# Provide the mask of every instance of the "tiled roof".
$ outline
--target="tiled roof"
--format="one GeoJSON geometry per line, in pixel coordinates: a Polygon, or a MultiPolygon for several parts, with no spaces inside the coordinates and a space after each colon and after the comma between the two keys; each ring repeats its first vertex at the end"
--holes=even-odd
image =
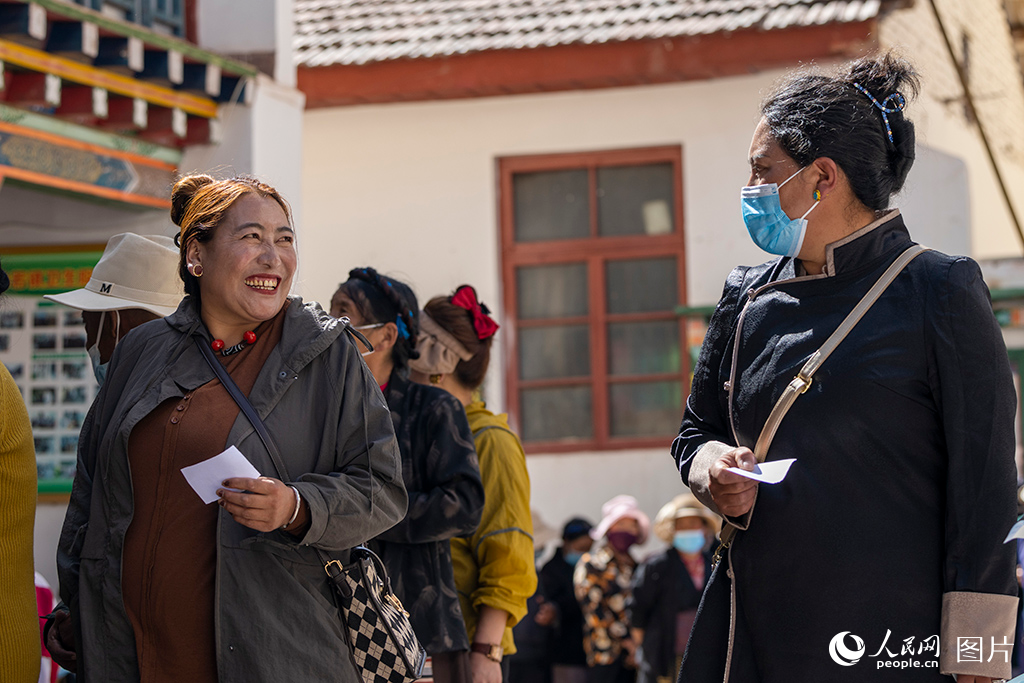
{"type": "Polygon", "coordinates": [[[694,36],[751,28],[767,30],[862,21],[877,17],[883,6],[880,0],[296,0],[294,51],[299,66],[355,65],[404,58],[425,58],[494,50],[694,36]]]}

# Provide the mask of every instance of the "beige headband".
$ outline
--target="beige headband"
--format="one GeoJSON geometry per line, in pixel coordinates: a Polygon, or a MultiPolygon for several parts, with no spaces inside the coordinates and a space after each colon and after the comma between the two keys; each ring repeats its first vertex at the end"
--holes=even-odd
{"type": "Polygon", "coordinates": [[[467,361],[474,356],[458,340],[429,316],[425,311],[420,311],[419,318],[420,333],[418,337],[417,348],[420,358],[409,361],[409,368],[414,371],[429,375],[434,374],[451,374],[455,369],[460,359],[467,361]]]}

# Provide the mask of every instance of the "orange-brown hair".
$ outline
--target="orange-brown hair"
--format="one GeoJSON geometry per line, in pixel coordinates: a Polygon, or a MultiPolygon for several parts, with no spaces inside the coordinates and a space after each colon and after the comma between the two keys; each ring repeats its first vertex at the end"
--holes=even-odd
{"type": "Polygon", "coordinates": [[[290,224],[292,219],[289,205],[275,188],[250,176],[240,176],[219,180],[205,174],[192,174],[180,178],[174,185],[171,195],[171,220],[181,229],[174,241],[180,248],[179,265],[179,275],[183,281],[186,294],[199,300],[199,280],[189,273],[187,266],[187,248],[193,240],[203,243],[212,239],[214,231],[221,223],[228,210],[238,199],[247,194],[273,199],[280,205],[290,224]]]}

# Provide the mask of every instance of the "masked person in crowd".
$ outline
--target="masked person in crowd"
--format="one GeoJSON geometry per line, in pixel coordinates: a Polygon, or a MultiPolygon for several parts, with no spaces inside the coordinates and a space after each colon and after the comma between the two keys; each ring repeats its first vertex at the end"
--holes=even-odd
{"type": "MultiPolygon", "coordinates": [[[[41,655],[34,578],[33,535],[37,487],[37,470],[30,420],[21,392],[7,368],[0,363],[0,519],[4,520],[0,528],[0,675],[0,679],[12,681],[35,681],[39,675],[41,655]]],[[[0,295],[10,286],[8,275],[0,267],[0,295]]]]}
{"type": "Polygon", "coordinates": [[[712,555],[710,549],[718,528],[717,518],[690,493],[686,492],[677,496],[660,510],[653,525],[655,535],[670,546],[666,550],[647,559],[639,565],[633,576],[630,596],[625,603],[631,626],[633,640],[637,645],[638,683],[674,683],[701,597],[706,578],[710,576],[712,555]]]}
{"type": "Polygon", "coordinates": [[[601,544],[597,549],[583,555],[576,566],[574,577],[575,592],[583,615],[584,648],[587,658],[587,683],[632,683],[636,677],[634,653],[638,645],[631,639],[630,626],[625,607],[630,593],[632,576],[636,563],[630,554],[632,546],[646,542],[650,525],[649,518],[638,507],[634,497],[620,494],[602,505],[602,519],[590,535],[601,544]]]}
{"type": "MultiPolygon", "coordinates": [[[[179,251],[170,237],[122,233],[110,238],[85,287],[54,295],[45,295],[44,298],[81,311],[86,331],[86,346],[97,382],[102,386],[115,347],[132,329],[146,322],[173,314],[185,294],[178,272],[179,251]]],[[[63,633],[66,640],[73,641],[71,620],[68,611],[58,610],[52,614],[54,634],[63,633]]],[[[60,651],[59,638],[50,643],[50,647],[58,647],[57,658],[73,659],[74,652],[60,651]]]]}
{"type": "Polygon", "coordinates": [[[77,662],[58,661],[92,681],[197,682],[319,680],[359,682],[321,556],[346,563],[351,548],[402,519],[407,503],[393,428],[377,386],[344,327],[318,307],[288,296],[297,265],[294,231],[287,203],[274,188],[246,176],[219,180],[202,174],[181,178],[173,187],[171,218],[180,228],[179,272],[187,295],[172,315],[142,325],[118,343],[81,434],[76,475],[57,555],[61,598],[73,621],[73,641],[51,627],[63,650],[77,653],[77,662]],[[263,477],[218,475],[210,503],[192,489],[181,470],[217,455],[234,445],[263,477]],[[281,455],[275,458],[215,372],[215,362],[251,403],[281,455]]]}
{"type": "Polygon", "coordinates": [[[178,274],[179,253],[171,237],[123,233],[111,237],[87,284],[83,288],[44,297],[57,303],[82,311],[87,336],[86,345],[97,381],[102,385],[115,347],[132,329],[148,321],[170,315],[175,311],[185,292],[178,274]]]}
{"type": "Polygon", "coordinates": [[[530,487],[524,452],[505,415],[492,414],[478,395],[489,365],[492,341],[498,327],[472,287],[464,284],[451,295],[431,298],[420,315],[419,357],[410,363],[415,380],[446,389],[465,409],[479,461],[485,494],[481,523],[471,535],[452,539],[451,548],[457,589],[471,644],[470,664],[474,683],[508,682],[508,663],[503,656],[516,652],[511,628],[527,613],[527,601],[537,587],[530,507],[530,487]]]}
{"type": "Polygon", "coordinates": [[[830,73],[803,70],[784,79],[764,100],[749,152],[750,178],[740,197],[744,222],[755,243],[779,257],[760,266],[737,268],[730,274],[701,349],[674,454],[682,476],[698,498],[729,521],[722,536],[732,538],[709,582],[682,667],[681,681],[723,680],[770,683],[793,680],[935,682],[957,673],[959,683],[975,683],[1010,677],[1011,669],[998,644],[1012,642],[1017,601],[1013,549],[1002,542],[1015,519],[1015,391],[1003,341],[979,266],[969,258],[917,250],[899,211],[889,207],[915,160],[915,132],[904,108],[920,84],[910,64],[890,53],[854,61],[830,73]],[[754,469],[754,449],[771,461],[796,458],[784,481],[762,485],[728,468],[754,469]],[[876,283],[882,283],[891,265],[896,276],[857,324],[841,326],[876,283]],[[962,656],[963,639],[985,645],[980,657],[962,656]]]}
{"type": "Polygon", "coordinates": [[[564,525],[562,533],[562,545],[556,549],[555,554],[541,569],[539,578],[546,600],[557,607],[559,626],[552,649],[552,683],[585,683],[587,661],[583,646],[583,617],[573,584],[573,574],[577,564],[584,554],[591,550],[593,539],[589,536],[593,526],[587,519],[573,518],[564,525]]]}
{"type": "Polygon", "coordinates": [[[460,610],[449,540],[476,531],[485,497],[469,424],[461,404],[443,390],[409,381],[409,362],[418,357],[419,311],[415,294],[406,284],[378,273],[374,268],[354,269],[332,298],[332,315],[347,317],[372,346],[363,350],[363,357],[384,394],[397,436],[402,458],[403,479],[411,500],[406,518],[370,543],[385,564],[395,591],[409,613],[412,627],[431,660],[433,679],[438,683],[470,682],[469,640],[460,610]]]}

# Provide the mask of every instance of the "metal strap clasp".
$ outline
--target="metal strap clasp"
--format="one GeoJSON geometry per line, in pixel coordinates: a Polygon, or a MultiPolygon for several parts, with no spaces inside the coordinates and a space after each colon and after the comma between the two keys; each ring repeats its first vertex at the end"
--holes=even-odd
{"type": "Polygon", "coordinates": [[[719,544],[713,556],[711,565],[713,570],[721,562],[724,551],[726,551],[732,546],[732,537],[719,544]]]}

